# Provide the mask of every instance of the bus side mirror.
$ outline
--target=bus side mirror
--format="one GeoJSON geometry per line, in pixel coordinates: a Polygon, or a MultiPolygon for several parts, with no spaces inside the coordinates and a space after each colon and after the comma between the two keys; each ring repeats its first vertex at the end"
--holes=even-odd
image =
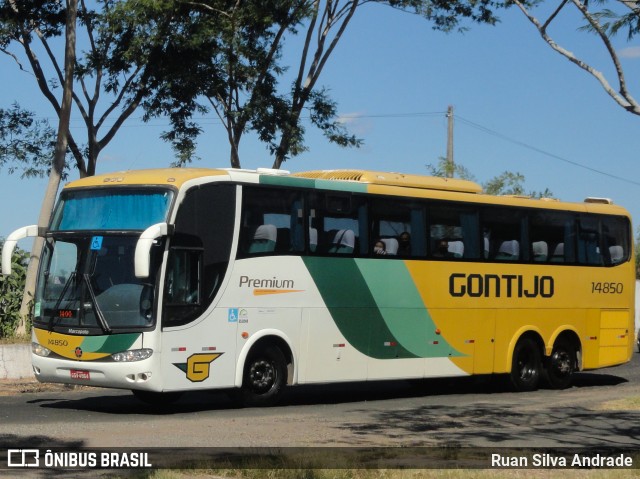
{"type": "Polygon", "coordinates": [[[4,243],[2,250],[2,275],[10,275],[12,271],[12,256],[18,241],[25,238],[38,236],[39,229],[37,225],[32,225],[20,228],[11,233],[4,243]]]}
{"type": "Polygon", "coordinates": [[[164,236],[168,235],[170,229],[168,223],[157,223],[147,228],[141,235],[136,244],[134,259],[134,270],[136,278],[148,278],[150,273],[150,252],[155,240],[164,236]]]}

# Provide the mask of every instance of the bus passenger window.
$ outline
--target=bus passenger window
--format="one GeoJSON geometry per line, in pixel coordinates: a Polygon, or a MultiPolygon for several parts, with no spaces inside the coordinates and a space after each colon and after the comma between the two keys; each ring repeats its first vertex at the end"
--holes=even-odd
{"type": "Polygon", "coordinates": [[[482,213],[483,238],[488,239],[488,260],[492,259],[498,261],[515,261],[522,260],[527,261],[531,260],[530,253],[528,249],[528,243],[522,243],[524,236],[523,232],[527,222],[525,214],[522,210],[494,207],[487,207],[482,213]]]}
{"type": "Polygon", "coordinates": [[[367,239],[367,230],[365,226],[367,222],[367,212],[366,203],[361,198],[349,195],[331,193],[310,195],[309,222],[309,253],[343,255],[354,255],[359,256],[366,247],[367,239]]]}
{"type": "Polygon", "coordinates": [[[429,216],[430,230],[430,256],[436,258],[445,258],[449,260],[474,259],[480,258],[481,253],[478,214],[476,209],[444,203],[442,204],[434,204],[430,209],[429,216]]]}
{"type": "Polygon", "coordinates": [[[608,250],[608,257],[605,255],[605,265],[616,265],[626,262],[629,258],[629,240],[626,233],[629,229],[628,221],[622,217],[606,217],[601,219],[605,254],[608,250]]]}
{"type": "Polygon", "coordinates": [[[240,245],[238,249],[238,256],[243,257],[258,255],[273,254],[277,255],[298,253],[304,251],[304,241],[305,235],[303,221],[303,206],[301,193],[285,189],[243,186],[242,227],[240,233],[240,245]]]}
{"type": "MultiPolygon", "coordinates": [[[[423,205],[417,202],[388,198],[381,199],[377,198],[371,202],[372,232],[372,237],[377,238],[385,243],[386,256],[417,257],[426,255],[426,244],[425,237],[426,225],[423,205]]],[[[374,254],[373,247],[368,252],[374,254]]]]}

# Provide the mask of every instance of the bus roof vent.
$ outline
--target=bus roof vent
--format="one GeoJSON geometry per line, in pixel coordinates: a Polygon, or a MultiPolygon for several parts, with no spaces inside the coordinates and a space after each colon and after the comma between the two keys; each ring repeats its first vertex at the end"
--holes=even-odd
{"type": "Polygon", "coordinates": [[[585,203],[607,204],[611,205],[614,203],[612,199],[607,198],[595,197],[589,197],[584,200],[585,203]]]}
{"type": "Polygon", "coordinates": [[[465,180],[428,176],[404,174],[400,173],[386,172],[379,172],[363,170],[318,170],[314,171],[295,173],[291,176],[314,179],[349,181],[379,185],[407,187],[414,188],[442,190],[472,193],[481,193],[483,187],[473,182],[465,180]]]}

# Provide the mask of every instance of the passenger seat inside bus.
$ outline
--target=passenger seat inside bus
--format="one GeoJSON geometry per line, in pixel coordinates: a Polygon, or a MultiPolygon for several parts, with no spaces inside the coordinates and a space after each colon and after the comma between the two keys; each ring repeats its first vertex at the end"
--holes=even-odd
{"type": "Polygon", "coordinates": [[[495,257],[496,260],[513,261],[519,259],[519,242],[516,240],[510,240],[506,241],[503,241],[500,246],[498,252],[495,257]]]}
{"type": "Polygon", "coordinates": [[[547,261],[548,257],[548,244],[544,241],[532,242],[533,260],[536,262],[543,262],[547,261]]]}
{"type": "Polygon", "coordinates": [[[609,247],[610,254],[611,264],[617,264],[621,262],[623,260],[624,256],[624,252],[623,247],[618,245],[614,245],[614,246],[609,247]]]}
{"type": "Polygon", "coordinates": [[[553,262],[560,263],[564,262],[564,243],[559,243],[555,246],[553,254],[551,257],[550,261],[553,262]]]}
{"type": "Polygon", "coordinates": [[[448,251],[453,258],[463,258],[464,254],[464,243],[461,241],[449,241],[448,244],[448,251]]]}
{"type": "Polygon", "coordinates": [[[382,238],[381,240],[385,245],[385,249],[386,255],[397,255],[399,244],[398,240],[394,238],[382,238]]]}
{"type": "Polygon", "coordinates": [[[355,235],[353,231],[349,229],[343,229],[337,231],[328,252],[335,254],[352,254],[354,250],[355,244],[355,235]]]}
{"type": "Polygon", "coordinates": [[[256,253],[273,252],[275,248],[277,239],[277,229],[274,225],[268,224],[258,226],[254,234],[252,243],[249,248],[249,253],[256,253]]]}

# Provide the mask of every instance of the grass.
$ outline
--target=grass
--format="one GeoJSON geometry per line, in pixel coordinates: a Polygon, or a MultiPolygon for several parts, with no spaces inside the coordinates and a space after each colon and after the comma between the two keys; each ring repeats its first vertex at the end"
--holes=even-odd
{"type": "Polygon", "coordinates": [[[632,396],[619,399],[608,401],[601,404],[598,408],[598,410],[617,411],[640,411],[640,397],[636,396],[632,396]]]}
{"type": "Polygon", "coordinates": [[[639,477],[636,469],[573,470],[547,469],[529,469],[493,470],[489,469],[475,470],[463,470],[449,469],[427,470],[405,469],[399,470],[379,469],[350,469],[296,470],[292,469],[282,470],[242,469],[238,470],[216,469],[202,470],[180,471],[160,470],[145,476],[138,476],[148,479],[198,479],[209,478],[232,479],[382,479],[540,479],[558,478],[563,479],[629,479],[639,477]]]}

